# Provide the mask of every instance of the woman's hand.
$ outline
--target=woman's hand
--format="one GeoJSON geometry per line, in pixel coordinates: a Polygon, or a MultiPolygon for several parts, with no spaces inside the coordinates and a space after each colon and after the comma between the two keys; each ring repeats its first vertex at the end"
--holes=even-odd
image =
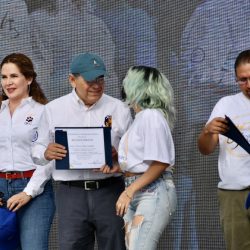
{"type": "Polygon", "coordinates": [[[130,194],[128,190],[126,190],[122,192],[118,200],[117,199],[116,208],[116,214],[119,216],[123,216],[127,211],[128,207],[130,203],[133,198],[133,194],[131,192],[130,194]]]}
{"type": "Polygon", "coordinates": [[[127,187],[127,188],[120,196],[116,204],[116,214],[120,216],[123,216],[127,211],[129,205],[135,193],[142,188],[151,183],[155,180],[158,179],[163,172],[169,165],[169,164],[156,161],[153,161],[147,171],[145,172],[131,184],[127,187]]]}
{"type": "Polygon", "coordinates": [[[7,200],[7,208],[12,211],[14,212],[21,208],[23,206],[27,204],[32,198],[29,194],[28,196],[25,192],[21,192],[19,193],[15,195],[14,195],[7,200]]]}

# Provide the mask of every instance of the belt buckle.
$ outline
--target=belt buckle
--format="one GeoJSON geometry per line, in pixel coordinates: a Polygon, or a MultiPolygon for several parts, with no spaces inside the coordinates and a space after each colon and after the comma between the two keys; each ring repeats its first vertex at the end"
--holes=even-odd
{"type": "Polygon", "coordinates": [[[6,180],[10,180],[12,178],[7,177],[10,176],[13,174],[10,172],[5,172],[5,178],[6,180]]]}
{"type": "Polygon", "coordinates": [[[95,181],[93,181],[89,180],[91,181],[84,181],[84,189],[87,190],[92,191],[90,190],[95,190],[99,189],[99,182],[95,181]],[[90,187],[87,185],[91,184],[89,185],[92,186],[94,183],[95,187],[91,187],[90,187]]]}

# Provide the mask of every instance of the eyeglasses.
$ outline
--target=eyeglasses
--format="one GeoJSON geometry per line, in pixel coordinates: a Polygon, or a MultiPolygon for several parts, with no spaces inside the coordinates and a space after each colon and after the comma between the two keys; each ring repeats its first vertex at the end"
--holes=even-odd
{"type": "Polygon", "coordinates": [[[250,81],[250,77],[244,77],[242,78],[236,79],[236,82],[240,85],[245,85],[249,82],[247,81],[250,81]]]}
{"type": "Polygon", "coordinates": [[[103,84],[104,82],[104,76],[101,76],[92,81],[85,81],[88,82],[86,83],[90,85],[95,84],[103,84]]]}

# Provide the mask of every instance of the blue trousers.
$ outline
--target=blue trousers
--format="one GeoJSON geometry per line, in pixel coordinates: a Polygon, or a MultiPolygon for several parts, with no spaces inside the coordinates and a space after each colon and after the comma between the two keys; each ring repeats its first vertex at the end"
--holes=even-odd
{"type": "MultiPolygon", "coordinates": [[[[46,185],[42,194],[34,198],[27,204],[21,208],[17,211],[17,215],[20,234],[21,250],[48,250],[48,244],[50,228],[53,220],[55,209],[54,199],[54,195],[51,180],[46,185]]],[[[29,180],[29,178],[25,178],[21,179],[17,179],[11,180],[0,179],[0,191],[4,193],[4,200],[8,200],[12,196],[23,191],[29,180]]]]}

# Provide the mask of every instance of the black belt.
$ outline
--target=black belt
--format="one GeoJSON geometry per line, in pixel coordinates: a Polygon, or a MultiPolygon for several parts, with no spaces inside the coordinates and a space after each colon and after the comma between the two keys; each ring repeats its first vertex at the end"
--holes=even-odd
{"type": "Polygon", "coordinates": [[[70,186],[79,187],[84,189],[85,190],[97,190],[104,187],[111,185],[117,182],[123,182],[123,177],[119,176],[120,177],[112,177],[104,179],[96,180],[91,180],[73,181],[61,181],[61,185],[62,184],[70,186]]]}

